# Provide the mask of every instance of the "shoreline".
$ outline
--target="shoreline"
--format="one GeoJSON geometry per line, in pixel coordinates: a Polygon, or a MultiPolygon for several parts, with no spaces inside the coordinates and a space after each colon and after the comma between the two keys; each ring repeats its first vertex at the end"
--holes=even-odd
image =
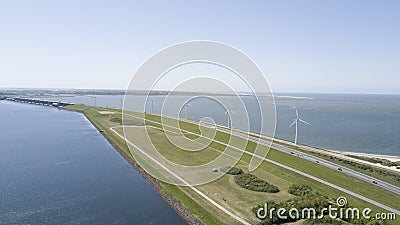
{"type": "Polygon", "coordinates": [[[400,156],[396,156],[384,155],[365,153],[353,152],[334,150],[315,147],[310,146],[301,144],[295,145],[292,142],[280,139],[275,138],[273,139],[277,141],[291,146],[300,148],[306,151],[318,153],[323,154],[327,156],[331,156],[351,161],[372,166],[389,171],[397,173],[400,173],[400,170],[395,166],[391,166],[383,165],[380,163],[374,163],[369,161],[365,159],[359,159],[354,157],[361,157],[370,159],[374,159],[387,160],[393,162],[400,162],[400,156]]]}
{"type": "Polygon", "coordinates": [[[182,205],[180,201],[169,194],[163,194],[161,193],[164,188],[162,187],[161,183],[149,174],[129,155],[122,149],[101,129],[87,116],[85,112],[81,111],[73,111],[83,114],[88,121],[99,131],[102,135],[114,148],[141,176],[148,182],[157,193],[161,197],[165,200],[176,213],[187,223],[191,225],[205,225],[197,218],[186,208],[182,205]]]}
{"type": "MultiPolygon", "coordinates": [[[[375,158],[388,160],[394,162],[400,161],[400,156],[389,155],[375,154],[371,153],[367,153],[352,151],[347,151],[349,150],[344,151],[331,149],[323,148],[312,146],[307,145],[303,144],[298,144],[297,147],[303,147],[316,149],[324,151],[329,154],[330,153],[340,154],[342,155],[349,156],[349,155],[353,156],[357,156],[369,158],[375,158]]],[[[289,143],[293,146],[295,146],[294,143],[287,140],[276,138],[272,138],[275,140],[282,142],[289,143]]]]}
{"type": "Polygon", "coordinates": [[[354,152],[343,152],[332,150],[332,151],[346,155],[358,156],[370,158],[384,159],[387,160],[394,162],[396,162],[400,161],[400,156],[381,155],[377,154],[364,153],[354,152]]]}

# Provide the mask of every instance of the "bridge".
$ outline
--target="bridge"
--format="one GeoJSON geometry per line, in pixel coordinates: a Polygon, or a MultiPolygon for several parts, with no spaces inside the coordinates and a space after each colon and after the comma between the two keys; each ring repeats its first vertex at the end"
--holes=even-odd
{"type": "Polygon", "coordinates": [[[41,99],[37,99],[18,97],[6,97],[5,100],[17,102],[23,103],[40,105],[47,106],[52,106],[60,108],[70,105],[74,105],[74,103],[57,101],[45,100],[41,99]]]}

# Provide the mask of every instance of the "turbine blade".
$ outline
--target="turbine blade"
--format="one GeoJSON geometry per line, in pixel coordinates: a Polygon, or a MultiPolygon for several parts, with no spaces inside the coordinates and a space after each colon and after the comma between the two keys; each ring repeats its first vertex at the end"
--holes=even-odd
{"type": "Polygon", "coordinates": [[[288,127],[291,127],[295,124],[297,120],[296,120],[288,127]]]}
{"type": "Polygon", "coordinates": [[[296,117],[298,118],[299,117],[297,107],[296,110],[296,117]]]}
{"type": "Polygon", "coordinates": [[[311,124],[301,119],[298,120],[306,124],[310,125],[311,124]]]}

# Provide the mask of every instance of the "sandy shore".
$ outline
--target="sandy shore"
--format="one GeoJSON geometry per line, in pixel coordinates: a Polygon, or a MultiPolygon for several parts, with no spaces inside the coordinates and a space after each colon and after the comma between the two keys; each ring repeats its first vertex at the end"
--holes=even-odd
{"type": "Polygon", "coordinates": [[[346,152],[341,152],[337,151],[335,152],[341,153],[345,155],[359,156],[361,157],[374,158],[388,160],[393,162],[397,162],[400,161],[400,156],[394,156],[382,155],[372,154],[364,153],[346,152]]]}

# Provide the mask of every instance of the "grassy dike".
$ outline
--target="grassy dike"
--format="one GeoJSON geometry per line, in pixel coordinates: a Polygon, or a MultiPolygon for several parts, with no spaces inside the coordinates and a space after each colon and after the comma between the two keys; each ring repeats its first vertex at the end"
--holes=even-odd
{"type": "Polygon", "coordinates": [[[133,158],[125,141],[122,140],[113,133],[109,128],[116,124],[114,124],[107,122],[109,115],[102,115],[97,112],[97,110],[101,110],[112,111],[120,114],[120,110],[97,107],[94,107],[82,105],[77,105],[75,106],[70,106],[63,108],[67,110],[83,113],[87,118],[103,135],[124,158],[148,181],[151,185],[184,220],[190,224],[221,224],[221,222],[216,219],[206,211],[198,204],[193,200],[182,190],[176,186],[161,182],[158,181],[148,174],[133,158]]]}
{"type": "MultiPolygon", "coordinates": [[[[198,187],[202,192],[232,212],[241,216],[251,223],[258,223],[259,221],[251,211],[256,205],[270,200],[278,202],[290,199],[295,197],[288,193],[289,186],[294,183],[305,184],[322,194],[327,196],[333,200],[340,196],[345,196],[352,207],[364,208],[369,207],[375,212],[384,212],[383,210],[361,200],[319,183],[313,180],[299,175],[270,163],[264,162],[253,174],[279,187],[281,191],[275,194],[267,193],[258,193],[241,188],[235,184],[232,176],[226,175],[215,181],[198,187]]],[[[239,223],[212,205],[189,188],[176,186],[157,181],[145,172],[133,159],[125,142],[115,135],[110,129],[120,124],[109,120],[113,118],[121,118],[119,114],[101,114],[97,111],[109,111],[120,113],[121,110],[79,105],[65,107],[69,110],[81,112],[94,124],[129,163],[145,177],[165,200],[187,221],[191,224],[237,224],[239,223]]],[[[335,171],[272,149],[267,157],[273,160],[303,171],[362,195],[397,209],[400,204],[400,197],[378,188],[368,183],[356,180],[335,171]]],[[[205,157],[213,158],[219,155],[224,148],[221,144],[214,142],[206,150],[205,157]]],[[[175,149],[167,140],[162,138],[162,131],[154,129],[153,133],[159,145],[171,149],[175,149]]],[[[190,123],[180,122],[181,129],[199,133],[198,127],[190,123]]],[[[237,167],[247,171],[247,166],[250,160],[250,155],[243,155],[237,167]]],[[[230,137],[218,131],[216,139],[226,143],[230,137]]],[[[175,151],[168,152],[170,158],[173,159],[183,155],[179,148],[174,150],[180,154],[173,155],[175,151]]],[[[202,162],[195,160],[202,158],[192,153],[185,153],[192,159],[194,164],[202,162]]],[[[160,117],[147,114],[146,118],[158,122],[160,117]]],[[[254,147],[254,143],[249,143],[246,150],[251,152],[254,147]]],[[[158,124],[149,122],[147,125],[159,126],[158,124]]],[[[187,136],[194,139],[193,135],[187,136]]],[[[396,224],[397,220],[392,223],[396,224]]]]}

